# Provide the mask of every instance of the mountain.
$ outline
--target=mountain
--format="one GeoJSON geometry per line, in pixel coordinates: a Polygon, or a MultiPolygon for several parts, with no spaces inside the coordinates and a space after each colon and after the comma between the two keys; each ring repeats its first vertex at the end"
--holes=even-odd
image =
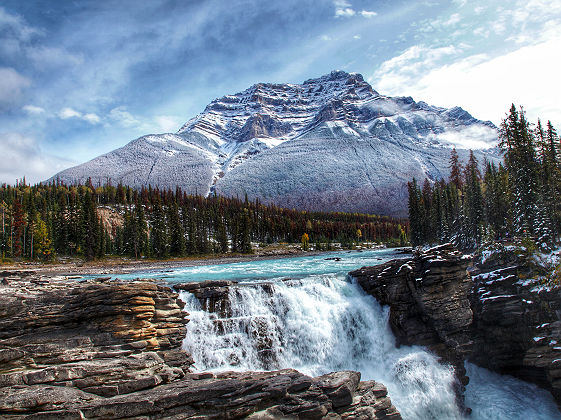
{"type": "Polygon", "coordinates": [[[132,141],[123,147],[55,175],[51,180],[59,179],[65,183],[84,182],[91,176],[93,183],[120,182],[136,187],[144,185],[174,188],[178,186],[190,193],[208,194],[214,192],[223,195],[256,198],[291,208],[361,212],[404,216],[407,212],[407,183],[411,178],[437,180],[449,175],[450,149],[456,144],[460,158],[467,159],[468,148],[474,148],[478,161],[499,159],[499,153],[495,146],[497,139],[497,129],[492,123],[479,121],[459,107],[449,109],[431,106],[422,101],[416,102],[410,97],[390,97],[379,94],[358,74],[335,71],[327,75],[298,84],[281,84],[259,83],[240,93],[225,96],[211,102],[202,113],[191,119],[174,134],[147,135],[132,141]]]}

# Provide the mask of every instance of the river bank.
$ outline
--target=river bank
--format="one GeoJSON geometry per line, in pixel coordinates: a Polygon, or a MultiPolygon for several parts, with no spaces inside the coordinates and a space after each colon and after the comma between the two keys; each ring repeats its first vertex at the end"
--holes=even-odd
{"type": "Polygon", "coordinates": [[[130,274],[155,270],[161,270],[208,265],[238,263],[236,262],[257,261],[308,256],[326,255],[336,251],[304,251],[296,249],[284,249],[286,250],[257,252],[250,254],[224,254],[162,260],[148,259],[131,259],[123,257],[89,261],[84,261],[80,259],[67,259],[51,263],[29,262],[20,262],[12,264],[0,265],[0,270],[10,271],[14,270],[21,271],[33,271],[45,275],[79,275],[130,274]]]}

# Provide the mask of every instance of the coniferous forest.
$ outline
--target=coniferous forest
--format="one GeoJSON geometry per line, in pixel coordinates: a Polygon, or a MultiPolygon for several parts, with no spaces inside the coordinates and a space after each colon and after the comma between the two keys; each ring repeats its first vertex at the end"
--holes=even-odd
{"type": "Polygon", "coordinates": [[[461,163],[454,148],[451,153],[450,164],[451,173],[447,183],[443,180],[432,183],[426,179],[421,187],[414,178],[409,185],[409,201],[410,239],[413,245],[453,242],[462,249],[474,249],[487,241],[519,238],[532,240],[543,250],[551,249],[561,231],[561,143],[555,129],[549,120],[545,128],[539,120],[534,126],[528,122],[523,109],[513,105],[499,128],[499,147],[503,150],[504,161],[498,165],[488,162],[479,163],[471,152],[468,162],[461,163]]]}
{"type": "Polygon", "coordinates": [[[89,259],[102,258],[108,255],[158,258],[163,258],[226,253],[252,253],[252,243],[300,242],[303,235],[307,234],[311,243],[317,244],[315,249],[328,248],[334,241],[344,246],[360,241],[374,241],[396,244],[405,244],[408,226],[407,221],[365,214],[310,212],[285,209],[272,205],[264,205],[260,202],[215,196],[207,197],[187,195],[178,188],[174,191],[148,187],[137,190],[123,185],[113,186],[109,184],[96,187],[90,183],[68,186],[61,183],[27,185],[23,181],[14,186],[6,185],[0,186],[0,216],[2,220],[0,250],[2,258],[50,260],[57,256],[77,256],[89,259]]]}

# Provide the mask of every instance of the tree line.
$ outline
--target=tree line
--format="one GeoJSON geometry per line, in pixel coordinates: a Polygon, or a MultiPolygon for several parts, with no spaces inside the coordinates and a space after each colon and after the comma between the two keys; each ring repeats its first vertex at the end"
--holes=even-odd
{"type": "Polygon", "coordinates": [[[404,243],[407,239],[408,221],[374,215],[351,213],[308,212],[262,204],[259,199],[253,200],[212,196],[188,195],[179,188],[175,190],[146,187],[135,189],[121,184],[114,186],[110,184],[95,187],[90,180],[84,185],[66,185],[60,182],[29,186],[24,180],[13,186],[4,184],[0,188],[0,213],[3,221],[0,242],[0,257],[4,258],[49,260],[56,256],[80,256],[88,259],[101,258],[107,255],[160,258],[227,253],[252,253],[252,243],[300,242],[304,232],[320,247],[335,242],[350,244],[357,240],[357,231],[361,231],[360,240],[369,241],[404,243]]]}
{"type": "Polygon", "coordinates": [[[544,250],[550,249],[561,232],[561,146],[559,136],[549,120],[544,128],[540,120],[533,126],[527,120],[523,108],[517,109],[513,104],[499,129],[499,146],[503,153],[504,160],[497,165],[493,162],[483,162],[483,174],[480,169],[480,165],[471,150],[468,162],[462,164],[455,149],[451,151],[450,166],[450,177],[448,181],[441,180],[433,183],[426,179],[420,187],[414,178],[409,184],[409,200],[410,240],[414,246],[423,244],[453,242],[463,249],[474,249],[486,241],[519,238],[531,239],[544,250]]]}

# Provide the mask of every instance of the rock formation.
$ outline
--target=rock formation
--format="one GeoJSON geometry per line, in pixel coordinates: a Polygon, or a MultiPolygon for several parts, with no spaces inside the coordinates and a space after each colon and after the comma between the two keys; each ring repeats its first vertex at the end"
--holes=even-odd
{"type": "Polygon", "coordinates": [[[527,262],[514,250],[495,253],[470,269],[473,279],[466,270],[471,261],[448,244],[433,248],[410,259],[394,260],[382,265],[362,268],[350,273],[364,289],[381,303],[390,307],[390,324],[399,344],[415,344],[427,346],[438,355],[455,366],[457,375],[463,385],[468,384],[462,361],[467,360],[503,374],[509,374],[537,384],[551,391],[557,402],[561,403],[561,315],[561,286],[548,285],[528,268],[527,262]]]}
{"type": "Polygon", "coordinates": [[[528,263],[515,249],[494,253],[476,266],[473,272],[473,287],[470,299],[474,314],[473,330],[474,344],[473,351],[470,358],[474,363],[498,372],[512,375],[531,382],[551,391],[558,404],[561,404],[561,286],[548,283],[546,279],[537,277],[533,270],[529,270],[528,263]]]}
{"type": "Polygon", "coordinates": [[[2,272],[0,278],[0,418],[54,419],[181,418],[247,418],[256,419],[289,418],[372,419],[381,418],[398,419],[402,418],[391,403],[384,386],[373,381],[361,382],[359,372],[333,372],[313,379],[296,371],[199,373],[189,372],[194,360],[181,349],[187,322],[182,303],[171,289],[151,281],[122,282],[99,279],[80,282],[63,278],[44,278],[29,272],[2,272]]]}

